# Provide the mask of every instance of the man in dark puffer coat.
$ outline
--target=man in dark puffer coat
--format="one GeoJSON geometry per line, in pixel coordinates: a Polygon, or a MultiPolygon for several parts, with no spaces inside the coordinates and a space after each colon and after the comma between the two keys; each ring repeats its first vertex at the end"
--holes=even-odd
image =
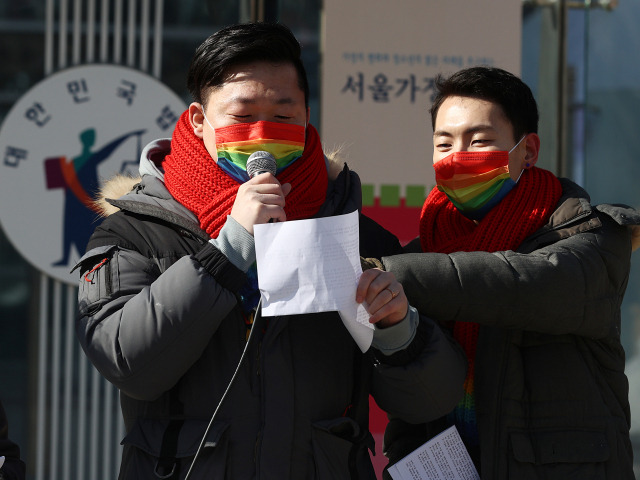
{"type": "Polygon", "coordinates": [[[385,437],[386,451],[393,463],[447,425],[455,424],[484,479],[633,479],[633,454],[629,436],[630,414],[624,352],[620,342],[621,306],[630,272],[630,254],[639,244],[640,213],[632,208],[615,205],[592,205],[586,192],[574,183],[535,166],[540,145],[537,106],[529,88],[515,76],[498,68],[474,67],[437,81],[437,94],[431,111],[434,130],[434,164],[437,185],[425,201],[420,222],[420,237],[406,250],[416,252],[382,258],[383,268],[396,274],[404,287],[412,306],[450,328],[467,353],[469,368],[464,400],[446,417],[423,426],[408,425],[399,420],[390,422],[385,437]]]}

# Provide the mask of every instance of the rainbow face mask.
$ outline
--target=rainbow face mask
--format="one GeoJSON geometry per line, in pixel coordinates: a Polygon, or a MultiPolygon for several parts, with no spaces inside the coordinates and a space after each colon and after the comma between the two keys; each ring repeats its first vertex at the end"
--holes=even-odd
{"type": "Polygon", "coordinates": [[[247,123],[241,123],[215,129],[211,125],[205,115],[205,119],[215,133],[217,153],[217,164],[229,175],[241,184],[248,181],[249,177],[246,171],[246,163],[250,155],[257,151],[267,151],[275,157],[277,166],[276,175],[302,156],[305,144],[305,126],[265,121],[247,123]]]}
{"type": "Polygon", "coordinates": [[[437,188],[444,193],[460,212],[472,220],[480,220],[515,187],[520,177],[515,181],[510,177],[508,165],[509,155],[520,143],[524,137],[524,135],[510,151],[467,151],[455,152],[434,164],[435,176],[437,188]]]}

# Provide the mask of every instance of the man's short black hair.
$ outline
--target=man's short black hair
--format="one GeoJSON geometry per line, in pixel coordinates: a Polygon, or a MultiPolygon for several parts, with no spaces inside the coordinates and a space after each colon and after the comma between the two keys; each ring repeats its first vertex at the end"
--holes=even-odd
{"type": "Polygon", "coordinates": [[[435,80],[436,97],[430,110],[433,128],[435,129],[435,123],[438,111],[443,101],[448,97],[457,96],[481,99],[497,104],[501,107],[506,117],[513,127],[514,141],[518,140],[524,135],[530,133],[537,133],[539,117],[537,104],[529,87],[520,79],[511,73],[499,68],[482,66],[478,66],[461,70],[446,78],[441,75],[437,76],[435,80]]]}
{"type": "Polygon", "coordinates": [[[301,59],[301,46],[289,28],[277,23],[255,22],[228,26],[211,35],[197,48],[189,68],[187,79],[187,87],[195,102],[205,104],[208,90],[223,84],[227,79],[229,68],[239,65],[262,61],[271,62],[277,64],[292,64],[297,71],[299,88],[303,91],[305,98],[305,107],[309,104],[309,87],[306,72],[301,59]]]}

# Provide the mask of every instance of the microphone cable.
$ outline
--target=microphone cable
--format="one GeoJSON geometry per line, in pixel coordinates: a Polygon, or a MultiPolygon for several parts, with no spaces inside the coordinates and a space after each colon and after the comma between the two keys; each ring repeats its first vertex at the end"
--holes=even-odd
{"type": "Polygon", "coordinates": [[[188,480],[195,463],[205,444],[206,438],[219,411],[238,374],[243,363],[254,335],[254,331],[257,330],[256,324],[258,323],[258,320],[262,320],[262,315],[257,316],[260,311],[261,303],[261,298],[256,309],[256,316],[252,324],[250,332],[242,353],[235,370],[218,404],[210,419],[210,420],[202,438],[198,448],[190,465],[184,480],[188,480]]]}

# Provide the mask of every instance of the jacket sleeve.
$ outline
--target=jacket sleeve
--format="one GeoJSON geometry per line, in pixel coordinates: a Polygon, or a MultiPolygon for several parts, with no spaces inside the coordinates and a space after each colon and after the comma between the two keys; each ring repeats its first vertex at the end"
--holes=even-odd
{"type": "Polygon", "coordinates": [[[20,458],[20,448],[8,438],[8,423],[5,411],[3,406],[0,402],[0,455],[5,457],[4,463],[0,469],[0,479],[9,480],[25,480],[25,464],[20,458]]]}
{"type": "Polygon", "coordinates": [[[460,346],[431,319],[420,316],[416,334],[410,345],[405,349],[387,356],[373,348],[371,352],[375,359],[372,386],[372,394],[378,405],[392,418],[399,418],[406,422],[415,424],[431,421],[450,412],[462,397],[467,364],[465,355],[460,346]]]}
{"type": "Polygon", "coordinates": [[[550,334],[574,334],[598,339],[619,332],[619,309],[628,279],[631,249],[629,228],[618,224],[606,215],[601,215],[602,223],[600,227],[560,239],[529,253],[519,253],[512,251],[494,252],[458,252],[450,254],[424,253],[412,253],[382,258],[385,269],[394,273],[403,286],[410,303],[422,313],[441,322],[458,321],[472,321],[484,325],[533,331],[550,334]]]}
{"type": "Polygon", "coordinates": [[[112,246],[96,248],[86,254],[80,262],[79,315],[76,326],[78,338],[87,356],[103,376],[127,395],[140,400],[153,400],[172,387],[200,356],[221,322],[237,304],[235,293],[244,280],[244,273],[238,270],[212,244],[208,243],[198,253],[180,258],[162,273],[155,262],[133,250],[112,246]]]}

